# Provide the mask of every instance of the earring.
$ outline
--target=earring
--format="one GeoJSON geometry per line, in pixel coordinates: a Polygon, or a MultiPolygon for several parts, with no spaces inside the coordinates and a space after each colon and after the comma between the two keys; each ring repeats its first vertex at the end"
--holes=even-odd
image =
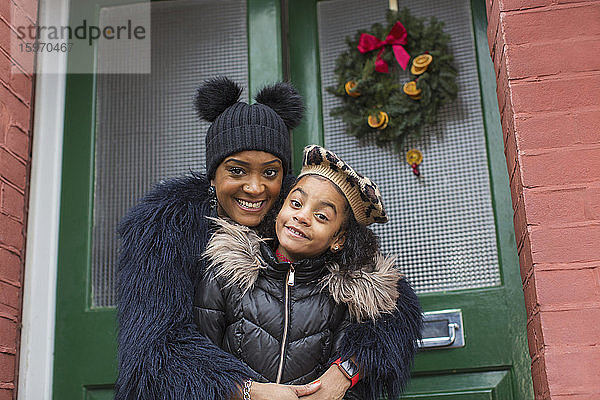
{"type": "Polygon", "coordinates": [[[217,206],[217,202],[216,191],[215,186],[211,185],[210,187],[209,185],[208,193],[209,205],[211,209],[215,209],[217,206]]]}
{"type": "Polygon", "coordinates": [[[340,246],[336,244],[336,245],[333,246],[333,250],[336,251],[337,251],[341,248],[338,247],[340,246]]]}

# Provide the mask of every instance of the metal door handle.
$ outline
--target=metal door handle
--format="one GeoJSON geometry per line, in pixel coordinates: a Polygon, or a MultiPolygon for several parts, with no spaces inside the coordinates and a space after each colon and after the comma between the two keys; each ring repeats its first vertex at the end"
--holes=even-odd
{"type": "Polygon", "coordinates": [[[424,313],[423,318],[424,323],[422,333],[422,340],[417,344],[422,349],[445,348],[456,348],[465,346],[462,317],[462,311],[459,309],[451,309],[453,310],[430,311],[424,313]]]}
{"type": "Polygon", "coordinates": [[[448,336],[442,337],[425,338],[420,342],[422,343],[420,347],[428,348],[429,347],[439,347],[450,346],[455,342],[456,338],[456,332],[459,328],[459,325],[456,323],[448,323],[448,336]]]}

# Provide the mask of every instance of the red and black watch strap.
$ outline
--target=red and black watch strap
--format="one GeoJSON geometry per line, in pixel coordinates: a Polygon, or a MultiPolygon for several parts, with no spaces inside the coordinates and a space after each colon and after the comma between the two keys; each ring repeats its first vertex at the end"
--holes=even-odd
{"type": "Polygon", "coordinates": [[[348,359],[343,362],[340,357],[332,364],[337,364],[339,368],[342,372],[351,382],[351,387],[355,386],[358,382],[360,378],[359,375],[359,368],[356,364],[352,359],[348,359]]]}

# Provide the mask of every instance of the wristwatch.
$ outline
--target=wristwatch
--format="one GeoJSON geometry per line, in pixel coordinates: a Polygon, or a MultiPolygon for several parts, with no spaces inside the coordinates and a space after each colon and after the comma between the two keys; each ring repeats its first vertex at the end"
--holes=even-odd
{"type": "Polygon", "coordinates": [[[337,364],[342,373],[351,381],[351,388],[359,381],[359,368],[357,364],[350,358],[342,362],[340,358],[333,362],[333,364],[337,364]]]}

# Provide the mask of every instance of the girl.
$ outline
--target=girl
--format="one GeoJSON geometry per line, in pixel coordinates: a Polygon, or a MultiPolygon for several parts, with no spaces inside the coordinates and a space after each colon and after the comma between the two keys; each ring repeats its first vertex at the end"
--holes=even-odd
{"type": "MultiPolygon", "coordinates": [[[[208,274],[196,291],[195,306],[197,325],[214,343],[241,360],[253,370],[257,382],[244,382],[243,399],[260,397],[270,386],[261,382],[304,384],[317,378],[327,370],[333,370],[339,376],[335,398],[339,399],[361,379],[369,384],[359,384],[349,392],[348,398],[374,399],[379,396],[382,383],[377,376],[361,376],[361,366],[372,362],[357,343],[347,337],[347,329],[354,323],[371,323],[382,316],[400,313],[403,317],[401,341],[402,352],[396,356],[405,373],[397,388],[387,388],[394,395],[407,383],[410,365],[414,356],[421,326],[421,311],[416,295],[394,267],[394,260],[380,256],[375,235],[366,226],[374,222],[385,223],[387,219],[377,186],[367,178],[362,176],[331,152],[314,145],[305,148],[302,171],[276,218],[275,227],[277,240],[272,248],[254,232],[246,227],[221,219],[214,220],[219,227],[208,243],[205,255],[209,263],[208,274]]],[[[370,338],[386,342],[386,336],[370,338]]]]}

